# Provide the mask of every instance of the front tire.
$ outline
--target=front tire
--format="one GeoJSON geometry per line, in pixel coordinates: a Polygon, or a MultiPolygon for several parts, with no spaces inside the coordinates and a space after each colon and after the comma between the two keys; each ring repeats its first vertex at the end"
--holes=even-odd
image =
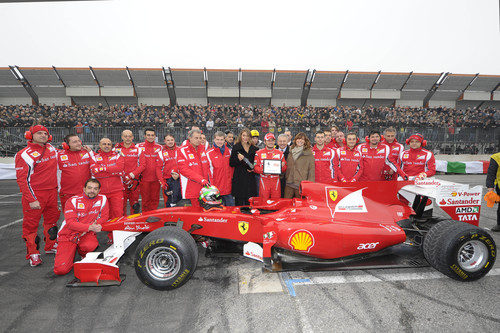
{"type": "Polygon", "coordinates": [[[136,250],[135,257],[135,268],[138,278],[146,285],[151,288],[159,290],[169,290],[177,288],[181,286],[188,281],[195,271],[198,259],[198,251],[194,239],[185,231],[177,227],[163,227],[152,232],[145,237],[139,244],[136,250]]]}
{"type": "Polygon", "coordinates": [[[490,271],[494,264],[496,257],[496,246],[492,237],[484,230],[478,227],[462,222],[450,220],[445,220],[432,227],[426,236],[424,242],[424,255],[428,262],[436,269],[447,276],[460,281],[474,281],[483,277],[490,271]]]}

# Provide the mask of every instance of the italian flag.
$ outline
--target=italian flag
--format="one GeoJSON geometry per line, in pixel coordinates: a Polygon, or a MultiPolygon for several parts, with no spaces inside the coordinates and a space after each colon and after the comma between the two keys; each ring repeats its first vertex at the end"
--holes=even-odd
{"type": "Polygon", "coordinates": [[[489,165],[489,161],[480,161],[458,162],[451,162],[440,160],[436,160],[436,171],[439,172],[449,173],[470,174],[486,174],[489,165]]]}

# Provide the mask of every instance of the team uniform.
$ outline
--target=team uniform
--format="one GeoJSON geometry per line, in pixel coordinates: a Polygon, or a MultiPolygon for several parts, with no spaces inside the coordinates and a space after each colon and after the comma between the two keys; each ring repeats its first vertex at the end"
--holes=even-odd
{"type": "Polygon", "coordinates": [[[436,166],[434,154],[428,150],[421,148],[415,149],[410,149],[402,151],[399,156],[401,169],[410,177],[415,177],[419,176],[423,178],[427,177],[431,177],[435,175],[436,171],[436,166]],[[421,173],[425,173],[425,177],[422,177],[421,173]]]}
{"type": "Polygon", "coordinates": [[[227,145],[225,145],[221,148],[215,146],[207,151],[206,153],[209,166],[209,175],[210,183],[218,188],[222,197],[225,206],[234,206],[234,201],[231,196],[232,186],[232,180],[234,168],[229,165],[231,151],[227,145]]]}
{"type": "Polygon", "coordinates": [[[351,182],[358,181],[363,173],[363,157],[361,153],[355,147],[351,149],[346,146],[337,149],[334,163],[337,174],[337,180],[344,182],[351,182]]]}
{"type": "Polygon", "coordinates": [[[55,258],[54,267],[54,274],[61,275],[67,274],[72,269],[75,253],[77,250],[81,257],[85,257],[87,253],[96,249],[99,244],[95,232],[88,231],[89,225],[93,223],[102,224],[106,222],[108,218],[108,204],[106,196],[99,194],[94,198],[91,199],[84,194],[72,197],[68,200],[64,209],[64,213],[65,219],[58,234],[58,250],[55,258]]]}
{"type": "MultiPolygon", "coordinates": [[[[136,145],[132,143],[130,147],[126,148],[122,142],[115,145],[114,151],[122,154],[124,159],[124,178],[128,178],[130,173],[134,174],[134,178],[138,181],[145,167],[145,158],[141,151],[136,145]]],[[[123,209],[124,215],[127,215],[127,202],[129,202],[131,209],[131,213],[139,213],[139,196],[140,192],[138,187],[133,187],[131,188],[125,187],[124,192],[124,200],[123,209]]]]}
{"type": "Polygon", "coordinates": [[[280,174],[264,174],[264,160],[277,160],[282,163],[281,168],[281,173],[284,173],[286,171],[287,165],[282,152],[278,149],[274,148],[270,150],[266,148],[264,148],[257,151],[255,157],[255,162],[254,173],[260,174],[259,189],[259,197],[263,199],[276,199],[281,197],[281,189],[280,174]]]}
{"type": "Polygon", "coordinates": [[[58,151],[57,163],[58,169],[59,191],[59,196],[62,208],[64,208],[67,200],[72,196],[80,194],[85,183],[91,177],[90,166],[92,159],[93,153],[92,151],[88,152],[86,150],[72,151],[68,149],[58,151]]]}
{"type": "Polygon", "coordinates": [[[356,147],[357,151],[362,154],[363,160],[363,172],[358,181],[376,181],[385,180],[384,174],[383,172],[386,165],[399,174],[403,173],[402,172],[398,165],[394,162],[390,154],[390,148],[386,144],[380,143],[374,148],[370,147],[370,143],[363,143],[356,147]]]}
{"type": "Polygon", "coordinates": [[[141,149],[145,159],[145,167],[142,173],[142,179],[140,183],[140,192],[142,199],[142,211],[145,212],[157,209],[158,208],[159,200],[160,183],[156,173],[156,163],[158,154],[162,151],[162,146],[154,142],[153,143],[147,141],[137,144],[137,147],[141,149]]]}
{"type": "Polygon", "coordinates": [[[124,167],[124,157],[117,152],[111,151],[107,153],[101,151],[100,153],[95,154],[91,165],[91,171],[94,178],[98,179],[101,185],[100,193],[107,197],[109,206],[109,218],[111,219],[123,216],[124,187],[123,186],[122,178],[124,167]]]}
{"type": "Polygon", "coordinates": [[[60,214],[57,202],[57,150],[51,145],[47,143],[43,146],[29,141],[26,147],[21,150],[16,154],[15,159],[16,176],[18,185],[22,194],[23,221],[22,230],[22,236],[25,241],[27,250],[26,259],[30,259],[30,255],[39,255],[38,247],[39,239],[37,232],[40,220],[43,214],[43,224],[45,244],[45,252],[54,253],[57,246],[56,233],[57,235],[57,224],[60,214]],[[36,201],[40,203],[41,209],[31,209],[29,204],[36,201]]]}
{"type": "Polygon", "coordinates": [[[314,156],[315,162],[315,181],[321,183],[327,184],[331,184],[337,180],[337,175],[333,163],[335,156],[335,150],[332,149],[325,146],[320,150],[315,144],[312,150],[314,156]]]}
{"type": "Polygon", "coordinates": [[[187,144],[179,148],[177,152],[177,163],[180,175],[182,196],[183,199],[190,199],[192,206],[199,207],[198,196],[203,185],[208,184],[209,174],[208,160],[204,148],[201,144],[196,149],[189,141],[187,144]]]}
{"type": "MultiPolygon", "coordinates": [[[[390,147],[390,155],[395,163],[399,165],[400,161],[399,156],[402,151],[404,151],[404,146],[396,140],[395,140],[391,143],[389,143],[385,141],[383,142],[390,147]]],[[[394,173],[390,174],[391,167],[387,166],[384,169],[384,174],[385,180],[396,180],[396,176],[394,173]]]]}
{"type": "Polygon", "coordinates": [[[341,147],[341,145],[337,143],[338,142],[334,139],[333,139],[325,146],[331,149],[335,150],[341,147]]]}
{"type": "Polygon", "coordinates": [[[156,161],[156,175],[160,182],[162,187],[167,188],[167,192],[173,192],[169,195],[166,195],[164,190],[162,193],[164,199],[165,207],[169,207],[173,204],[177,203],[182,198],[181,196],[180,183],[179,179],[175,180],[172,177],[171,173],[174,172],[178,173],[176,158],[177,147],[174,145],[172,148],[164,147],[158,154],[156,161]]]}

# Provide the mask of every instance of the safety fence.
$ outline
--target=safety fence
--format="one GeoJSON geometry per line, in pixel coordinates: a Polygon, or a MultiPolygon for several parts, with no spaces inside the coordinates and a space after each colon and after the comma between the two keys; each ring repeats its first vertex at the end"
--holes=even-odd
{"type": "MultiPolygon", "coordinates": [[[[479,128],[450,128],[427,127],[404,127],[396,129],[398,141],[403,143],[406,138],[415,133],[421,133],[428,142],[428,148],[436,153],[451,154],[488,154],[496,152],[496,146],[500,138],[500,129],[496,128],[487,129],[479,128]]],[[[122,130],[129,129],[133,132],[136,142],[144,141],[144,127],[127,127],[89,127],[77,128],[55,127],[48,128],[53,138],[53,144],[59,147],[65,136],[71,133],[78,134],[85,144],[96,146],[101,138],[106,137],[115,143],[121,140],[122,130]]],[[[5,127],[0,129],[0,156],[12,156],[27,143],[23,133],[30,128],[16,127],[5,127]]],[[[303,131],[314,143],[314,134],[320,128],[312,127],[290,127],[267,128],[255,127],[251,128],[259,131],[261,141],[267,132],[272,132],[276,135],[282,134],[289,129],[293,135],[303,131]]],[[[159,142],[163,142],[164,136],[168,133],[173,135],[178,143],[186,139],[189,127],[157,127],[156,130],[159,142]]],[[[213,136],[216,131],[232,131],[236,136],[242,128],[234,128],[222,127],[220,128],[202,128],[203,132],[209,142],[212,142],[213,136]]],[[[362,127],[354,127],[350,129],[343,128],[344,133],[351,132],[356,132],[362,140],[368,135],[372,128],[362,127]]]]}

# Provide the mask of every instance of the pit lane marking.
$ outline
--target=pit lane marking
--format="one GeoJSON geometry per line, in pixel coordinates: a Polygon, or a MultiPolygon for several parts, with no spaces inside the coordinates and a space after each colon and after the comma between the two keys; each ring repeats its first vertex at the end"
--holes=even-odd
{"type": "Polygon", "coordinates": [[[2,199],[7,197],[18,196],[22,194],[20,192],[18,193],[6,195],[0,195],[0,199],[2,199]]]}
{"type": "Polygon", "coordinates": [[[17,220],[2,226],[0,226],[0,230],[8,227],[15,224],[19,223],[23,221],[23,219],[19,219],[17,220]]]}
{"type": "Polygon", "coordinates": [[[239,285],[239,294],[264,293],[283,293],[283,288],[278,274],[270,273],[262,273],[262,267],[252,268],[239,267],[238,269],[239,285]]]}
{"type": "Polygon", "coordinates": [[[10,273],[11,272],[1,271],[0,272],[0,277],[6,275],[10,273]]]}
{"type": "MultiPolygon", "coordinates": [[[[363,272],[362,274],[349,272],[337,272],[333,275],[307,278],[289,278],[284,280],[289,296],[296,297],[295,286],[312,285],[333,284],[379,282],[400,281],[438,279],[449,278],[437,271],[417,272],[386,272],[378,274],[375,276],[367,272],[363,272]]],[[[492,270],[485,276],[495,276],[500,275],[500,267],[492,270]]]]}

